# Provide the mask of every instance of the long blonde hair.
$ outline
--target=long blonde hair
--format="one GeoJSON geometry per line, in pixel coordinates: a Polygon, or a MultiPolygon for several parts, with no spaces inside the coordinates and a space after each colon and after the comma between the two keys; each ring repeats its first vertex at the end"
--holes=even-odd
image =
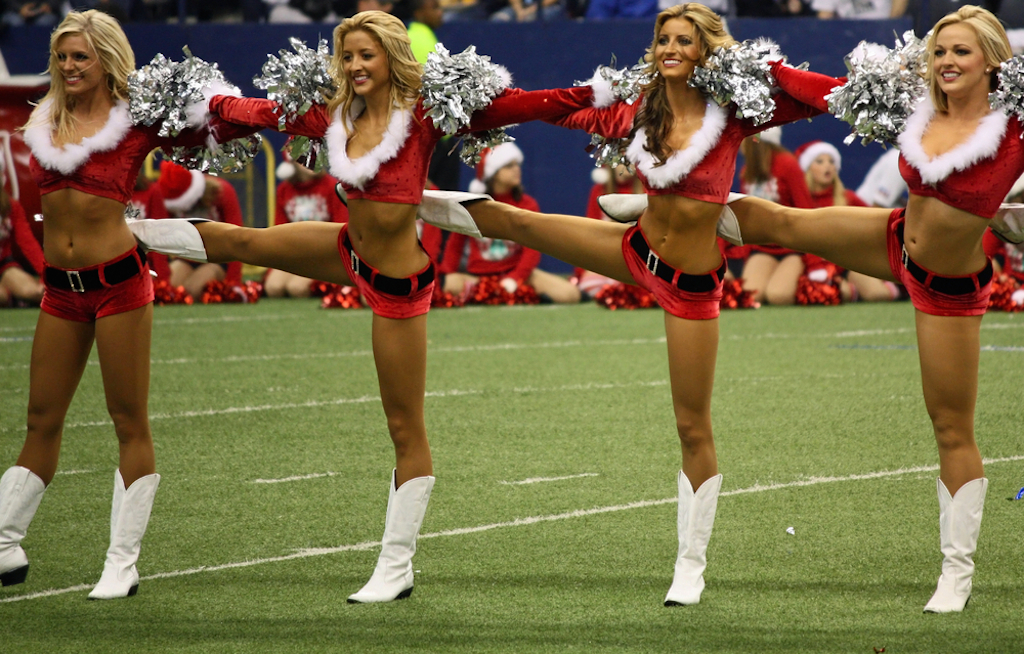
{"type": "Polygon", "coordinates": [[[643,89],[644,97],[643,105],[637,113],[630,137],[640,128],[645,128],[647,143],[645,147],[656,159],[656,166],[662,166],[671,154],[666,142],[672,123],[671,110],[668,103],[665,79],[657,72],[657,63],[654,59],[654,51],[664,24],[671,19],[685,19],[693,24],[699,39],[700,51],[698,65],[703,65],[716,48],[730,46],[736,43],[735,39],[728,33],[720,16],[702,4],[696,3],[683,3],[660,12],[656,18],[653,39],[643,59],[648,63],[647,73],[652,79],[643,89]]]}
{"type": "Polygon", "coordinates": [[[51,35],[48,70],[51,80],[50,89],[30,117],[25,127],[47,123],[56,131],[57,141],[68,142],[73,138],[73,129],[77,119],[72,114],[76,99],[67,95],[63,76],[57,54],[60,42],[65,36],[80,35],[93,50],[103,71],[106,86],[115,101],[128,99],[128,77],[135,69],[134,53],[119,23],[108,14],[95,10],[81,12],[69,12],[51,35]],[[51,101],[49,115],[42,115],[40,109],[47,100],[51,101]]]}
{"type": "Polygon", "coordinates": [[[972,5],[966,5],[938,20],[931,32],[927,47],[928,56],[925,77],[929,84],[930,96],[936,110],[944,112],[948,110],[947,96],[940,88],[933,68],[938,35],[942,29],[950,25],[962,23],[972,28],[977,36],[987,66],[991,68],[990,77],[990,91],[995,91],[998,82],[997,73],[1002,63],[1011,58],[1013,54],[1005,30],[996,17],[986,9],[972,5]]]}
{"type": "Polygon", "coordinates": [[[349,80],[344,73],[342,57],[345,36],[356,31],[365,31],[385,50],[390,72],[390,95],[392,107],[409,109],[417,102],[421,86],[422,66],[413,55],[407,30],[403,22],[389,13],[374,10],[361,12],[341,22],[333,32],[334,51],[329,68],[338,88],[326,106],[332,116],[339,106],[346,117],[356,96],[349,80]]]}

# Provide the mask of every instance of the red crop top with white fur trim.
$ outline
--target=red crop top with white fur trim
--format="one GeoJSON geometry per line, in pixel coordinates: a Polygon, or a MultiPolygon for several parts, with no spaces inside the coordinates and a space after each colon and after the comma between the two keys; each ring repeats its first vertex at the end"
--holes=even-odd
{"type": "MultiPolygon", "coordinates": [[[[132,124],[127,102],[119,101],[112,107],[106,124],[94,135],[83,139],[80,143],[55,147],[48,121],[27,128],[24,132],[24,140],[31,150],[30,171],[41,195],[67,188],[110,199],[126,204],[130,201],[139,171],[147,155],[155,148],[188,147],[203,145],[211,133],[221,142],[253,134],[255,130],[225,123],[214,119],[207,128],[183,130],[177,138],[160,137],[158,126],[142,127],[132,124]]],[[[48,101],[36,110],[46,112],[48,101]]]]}
{"type": "MultiPolygon", "coordinates": [[[[346,129],[366,106],[359,97],[353,104],[348,119],[342,122],[339,109],[330,117],[324,105],[315,105],[303,115],[288,121],[282,130],[279,126],[279,104],[270,100],[216,96],[210,101],[211,112],[232,123],[280,130],[286,133],[314,138],[324,137],[327,144],[330,173],[340,180],[350,198],[402,204],[419,204],[426,181],[429,162],[435,145],[444,135],[427,116],[421,100],[410,111],[396,109],[381,142],[368,153],[353,160],[347,154],[348,133],[346,129]]],[[[593,94],[588,86],[569,89],[533,91],[507,89],[493,100],[489,106],[474,113],[470,127],[462,129],[459,133],[482,131],[531,120],[540,120],[569,113],[590,103],[593,94]]]]}
{"type": "Polygon", "coordinates": [[[967,141],[940,155],[929,158],[921,144],[923,135],[935,112],[931,99],[926,96],[907,120],[905,129],[898,139],[901,154],[899,161],[900,173],[907,183],[910,194],[937,198],[947,205],[990,220],[996,213],[1015,182],[1024,172],[1024,147],[1021,124],[1016,117],[1010,118],[1002,110],[994,110],[981,120],[976,130],[967,141]]]}
{"type": "MultiPolygon", "coordinates": [[[[627,150],[627,157],[635,166],[639,177],[648,195],[676,195],[725,205],[732,183],[739,146],[744,138],[774,126],[812,117],[822,113],[817,109],[803,104],[783,93],[774,96],[776,107],[772,120],[762,125],[754,125],[751,121],[737,118],[734,106],[723,108],[711,102],[707,102],[702,126],[690,138],[689,146],[672,153],[663,166],[655,166],[656,161],[653,155],[643,148],[647,141],[644,128],[638,129],[627,150]]],[[[581,110],[551,122],[565,127],[580,129],[609,138],[623,138],[628,136],[643,97],[631,105],[620,100],[607,107],[592,107],[581,110]]]]}

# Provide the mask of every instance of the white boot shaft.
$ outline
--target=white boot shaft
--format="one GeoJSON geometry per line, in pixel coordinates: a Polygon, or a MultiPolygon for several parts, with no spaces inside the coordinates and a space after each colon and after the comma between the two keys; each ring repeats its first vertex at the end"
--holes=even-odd
{"type": "Polygon", "coordinates": [[[127,220],[129,229],[145,250],[178,257],[198,262],[207,262],[207,255],[203,241],[194,223],[199,222],[208,222],[204,219],[168,219],[159,219],[127,220]]]}
{"type": "Polygon", "coordinates": [[[0,479],[0,583],[4,586],[18,584],[24,581],[28,571],[28,559],[20,545],[40,503],[46,486],[39,477],[25,467],[15,466],[8,469],[0,479]]]}
{"type": "Polygon", "coordinates": [[[987,478],[979,478],[964,484],[952,498],[940,478],[936,481],[940,508],[940,545],[943,556],[942,571],[934,594],[924,609],[925,612],[935,613],[958,612],[963,610],[971,595],[974,566],[973,555],[976,551],[988,482],[987,478]]]}
{"type": "Polygon", "coordinates": [[[416,542],[435,481],[433,476],[420,477],[408,481],[399,488],[395,489],[395,472],[393,471],[390,488],[385,530],[382,540],[382,547],[375,570],[367,584],[359,591],[348,598],[349,603],[385,602],[408,597],[413,589],[413,575],[412,558],[416,550],[416,542]]]}
{"type": "Polygon", "coordinates": [[[721,473],[706,480],[695,494],[686,475],[680,471],[678,477],[679,498],[677,514],[677,529],[679,546],[672,585],[665,599],[665,606],[698,604],[704,587],[703,573],[707,564],[706,554],[712,531],[722,479],[721,473]]]}
{"type": "Polygon", "coordinates": [[[492,199],[488,194],[470,193],[454,191],[428,190],[423,193],[421,202],[417,210],[417,217],[427,223],[438,227],[442,229],[478,238],[483,237],[475,221],[462,203],[477,200],[492,199]]]}
{"type": "Polygon", "coordinates": [[[133,596],[138,588],[139,575],[135,566],[141,550],[141,541],[147,529],[155,496],[161,477],[155,473],[138,479],[126,490],[119,469],[115,474],[115,482],[111,516],[111,539],[100,581],[89,595],[89,599],[110,599],[133,596]]]}

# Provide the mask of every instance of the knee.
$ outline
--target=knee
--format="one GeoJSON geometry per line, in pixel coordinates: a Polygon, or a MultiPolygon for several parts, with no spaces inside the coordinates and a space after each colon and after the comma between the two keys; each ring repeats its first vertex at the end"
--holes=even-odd
{"type": "Polygon", "coordinates": [[[787,289],[778,289],[769,287],[764,294],[765,301],[769,304],[779,306],[787,306],[795,304],[795,294],[787,289]]]}
{"type": "Polygon", "coordinates": [[[63,416],[54,408],[30,401],[27,414],[27,432],[32,436],[46,438],[59,438],[63,424],[63,416]]]}
{"type": "Polygon", "coordinates": [[[300,277],[296,277],[287,284],[287,295],[294,298],[300,298],[309,297],[311,293],[310,290],[311,280],[300,277]]]}
{"type": "Polygon", "coordinates": [[[684,415],[677,415],[676,420],[677,432],[683,449],[691,452],[699,450],[709,445],[712,441],[712,434],[710,424],[710,419],[698,414],[688,413],[684,415]]]}
{"type": "Polygon", "coordinates": [[[116,404],[108,403],[108,412],[112,420],[119,442],[126,443],[149,438],[150,432],[147,413],[145,409],[124,404],[116,404]]]}
{"type": "Polygon", "coordinates": [[[929,412],[939,450],[954,450],[974,445],[973,420],[968,417],[953,411],[943,410],[929,412]]]}

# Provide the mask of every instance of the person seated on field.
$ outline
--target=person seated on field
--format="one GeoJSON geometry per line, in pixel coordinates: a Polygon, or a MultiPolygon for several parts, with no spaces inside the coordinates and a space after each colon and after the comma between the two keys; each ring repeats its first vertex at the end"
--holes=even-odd
{"type": "MultiPolygon", "coordinates": [[[[559,303],[578,303],[581,297],[579,289],[566,279],[537,268],[542,256],[539,252],[510,241],[486,238],[473,238],[454,233],[448,238],[439,271],[445,275],[443,290],[457,296],[467,297],[482,275],[501,275],[501,286],[512,295],[521,284],[531,285],[543,301],[559,303]],[[468,244],[468,252],[464,272],[460,272],[460,264],[468,244]]],[[[495,200],[533,211],[540,211],[536,200],[523,191],[521,166],[524,155],[514,143],[508,142],[484,152],[477,167],[477,177],[470,186],[470,192],[489,193],[495,200]]]]}
{"type": "MultiPolygon", "coordinates": [[[[276,191],[275,225],[307,221],[314,221],[343,223],[348,221],[348,211],[334,190],[338,180],[324,171],[316,172],[287,158],[277,167],[277,177],[282,180],[276,191]]],[[[312,279],[281,270],[269,268],[264,278],[264,291],[268,297],[310,297],[312,279]]]]}
{"type": "MultiPolygon", "coordinates": [[[[187,169],[168,160],[161,164],[158,183],[166,208],[172,217],[205,218],[215,222],[222,222],[239,226],[243,225],[242,214],[236,191],[227,180],[187,169]]],[[[242,282],[242,263],[234,262],[226,264],[196,263],[182,259],[175,259],[170,262],[171,285],[184,287],[194,300],[200,300],[209,281],[226,281],[239,287],[242,282]]]]}
{"type": "Polygon", "coordinates": [[[42,301],[44,287],[39,278],[44,269],[45,261],[42,249],[32,230],[21,204],[8,195],[3,185],[4,175],[2,158],[0,160],[0,308],[22,303],[35,306],[42,301]],[[28,262],[33,270],[27,272],[16,259],[15,255],[28,262]]]}

